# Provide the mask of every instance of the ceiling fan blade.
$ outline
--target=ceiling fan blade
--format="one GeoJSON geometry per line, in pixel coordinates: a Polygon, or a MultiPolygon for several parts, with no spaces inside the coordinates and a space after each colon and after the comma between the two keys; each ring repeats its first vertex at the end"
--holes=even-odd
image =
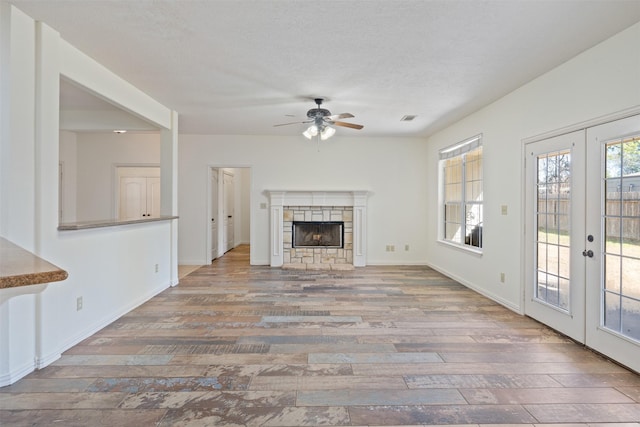
{"type": "Polygon", "coordinates": [[[338,126],[346,127],[359,130],[363,128],[363,125],[348,123],[349,122],[344,122],[336,121],[331,124],[338,126]]]}
{"type": "Polygon", "coordinates": [[[332,115],[325,117],[326,119],[334,121],[335,120],[356,117],[350,113],[342,113],[340,114],[332,115]]]}
{"type": "Polygon", "coordinates": [[[279,124],[274,125],[274,127],[285,126],[295,124],[300,124],[309,123],[313,121],[311,120],[308,121],[294,122],[279,124]]]}

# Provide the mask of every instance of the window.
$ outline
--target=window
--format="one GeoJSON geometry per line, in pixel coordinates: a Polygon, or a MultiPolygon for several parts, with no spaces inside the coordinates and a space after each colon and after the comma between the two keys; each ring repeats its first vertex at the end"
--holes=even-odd
{"type": "Polygon", "coordinates": [[[483,208],[482,135],[479,135],[439,151],[440,164],[441,220],[441,239],[448,242],[467,247],[481,249],[483,236],[483,208]]]}

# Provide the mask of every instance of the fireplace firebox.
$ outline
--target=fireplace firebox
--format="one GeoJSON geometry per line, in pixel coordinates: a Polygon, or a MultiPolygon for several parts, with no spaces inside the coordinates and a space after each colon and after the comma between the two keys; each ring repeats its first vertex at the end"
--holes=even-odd
{"type": "Polygon", "coordinates": [[[334,221],[294,221],[292,232],[292,248],[344,248],[344,222],[334,221]]]}

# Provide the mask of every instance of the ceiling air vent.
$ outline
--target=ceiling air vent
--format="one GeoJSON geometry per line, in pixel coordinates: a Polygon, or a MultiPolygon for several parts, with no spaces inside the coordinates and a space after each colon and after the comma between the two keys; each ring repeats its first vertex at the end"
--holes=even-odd
{"type": "Polygon", "coordinates": [[[412,121],[418,116],[414,115],[405,115],[399,120],[402,121],[412,121]]]}

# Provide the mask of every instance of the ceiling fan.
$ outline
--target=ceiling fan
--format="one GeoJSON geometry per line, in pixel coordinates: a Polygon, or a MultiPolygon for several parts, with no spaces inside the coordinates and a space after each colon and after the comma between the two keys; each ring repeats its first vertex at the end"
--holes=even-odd
{"type": "Polygon", "coordinates": [[[302,134],[309,139],[311,139],[315,136],[319,136],[319,139],[326,140],[335,134],[335,129],[329,125],[341,126],[359,130],[364,127],[361,125],[340,121],[340,119],[351,118],[355,117],[350,113],[345,113],[332,115],[330,111],[321,107],[323,100],[322,98],[315,98],[314,100],[318,107],[310,109],[307,113],[308,120],[300,122],[294,122],[274,125],[274,127],[305,123],[312,123],[302,134]]]}

